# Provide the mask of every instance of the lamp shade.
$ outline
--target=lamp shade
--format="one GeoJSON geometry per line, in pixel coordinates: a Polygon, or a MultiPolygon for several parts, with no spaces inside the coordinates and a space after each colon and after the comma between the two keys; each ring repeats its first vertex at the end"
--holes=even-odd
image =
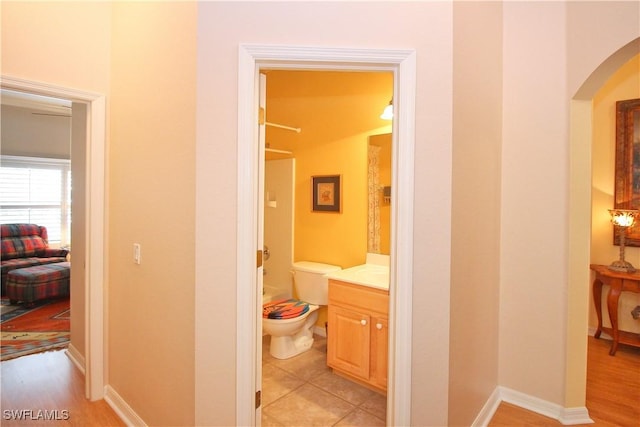
{"type": "Polygon", "coordinates": [[[384,110],[380,117],[381,119],[386,120],[392,120],[393,118],[393,100],[391,100],[384,110]]]}
{"type": "Polygon", "coordinates": [[[619,259],[610,264],[608,268],[613,271],[629,273],[634,273],[636,270],[631,263],[625,260],[625,236],[628,228],[634,224],[637,216],[640,211],[636,210],[620,209],[608,209],[611,216],[611,221],[616,227],[616,231],[619,237],[620,254],[619,259]]]}
{"type": "Polygon", "coordinates": [[[638,210],[612,209],[608,209],[611,216],[611,221],[614,225],[622,227],[630,227],[636,222],[636,217],[639,212],[638,210]]]}

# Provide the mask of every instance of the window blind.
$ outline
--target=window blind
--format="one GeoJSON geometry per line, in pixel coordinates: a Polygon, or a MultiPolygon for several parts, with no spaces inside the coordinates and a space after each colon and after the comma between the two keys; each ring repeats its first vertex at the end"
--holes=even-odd
{"type": "Polygon", "coordinates": [[[0,223],[31,223],[41,225],[47,228],[50,243],[66,246],[70,244],[71,202],[71,176],[69,160],[10,156],[0,156],[0,223]]]}

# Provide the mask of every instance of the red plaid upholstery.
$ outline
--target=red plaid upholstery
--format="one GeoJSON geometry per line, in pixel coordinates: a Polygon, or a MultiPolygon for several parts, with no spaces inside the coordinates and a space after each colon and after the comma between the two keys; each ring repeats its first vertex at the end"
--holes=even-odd
{"type": "Polygon", "coordinates": [[[3,260],[8,259],[37,256],[41,254],[44,250],[48,248],[48,237],[46,227],[33,224],[0,224],[1,250],[0,258],[3,260]]]}
{"type": "Polygon", "coordinates": [[[33,224],[0,224],[1,247],[0,258],[1,284],[0,291],[4,296],[6,285],[7,275],[9,271],[21,268],[27,268],[36,265],[64,262],[68,253],[67,249],[54,249],[48,247],[48,236],[46,227],[33,224]]]}
{"type": "Polygon", "coordinates": [[[69,295],[70,275],[70,262],[60,262],[51,264],[41,265],[26,268],[22,268],[10,271],[7,276],[6,291],[7,297],[13,302],[21,301],[27,303],[42,299],[69,295]]]}
{"type": "Polygon", "coordinates": [[[10,237],[31,236],[39,236],[48,242],[48,237],[46,227],[33,224],[2,224],[0,228],[0,238],[10,237]]]}

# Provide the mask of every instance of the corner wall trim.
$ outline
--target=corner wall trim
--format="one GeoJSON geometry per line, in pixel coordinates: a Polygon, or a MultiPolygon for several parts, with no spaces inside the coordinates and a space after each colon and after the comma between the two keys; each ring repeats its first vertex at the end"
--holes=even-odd
{"type": "Polygon", "coordinates": [[[107,385],[104,391],[104,399],[107,403],[127,426],[147,427],[147,425],[112,387],[107,385]]]}
{"type": "Polygon", "coordinates": [[[501,402],[499,387],[496,387],[483,407],[471,425],[471,427],[484,427],[488,426],[490,422],[498,408],[501,402]]]}
{"type": "Polygon", "coordinates": [[[498,386],[497,389],[499,392],[500,400],[557,420],[564,425],[590,424],[595,422],[590,418],[586,407],[566,408],[559,405],[506,387],[498,386]]]}
{"type": "Polygon", "coordinates": [[[585,407],[576,407],[574,408],[563,408],[560,415],[559,420],[563,425],[568,425],[589,424],[594,422],[589,416],[588,409],[585,407]]]}
{"type": "Polygon", "coordinates": [[[82,374],[85,375],[85,359],[83,355],[79,352],[75,346],[71,343],[68,347],[65,353],[76,367],[77,367],[82,374]]]}

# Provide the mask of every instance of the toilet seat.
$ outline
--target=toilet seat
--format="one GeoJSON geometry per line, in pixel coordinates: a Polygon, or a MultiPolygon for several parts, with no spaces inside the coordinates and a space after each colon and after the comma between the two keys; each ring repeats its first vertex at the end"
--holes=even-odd
{"type": "Polygon", "coordinates": [[[309,311],[309,304],[303,301],[291,298],[269,302],[263,305],[263,319],[275,320],[294,319],[304,315],[309,311]]]}

